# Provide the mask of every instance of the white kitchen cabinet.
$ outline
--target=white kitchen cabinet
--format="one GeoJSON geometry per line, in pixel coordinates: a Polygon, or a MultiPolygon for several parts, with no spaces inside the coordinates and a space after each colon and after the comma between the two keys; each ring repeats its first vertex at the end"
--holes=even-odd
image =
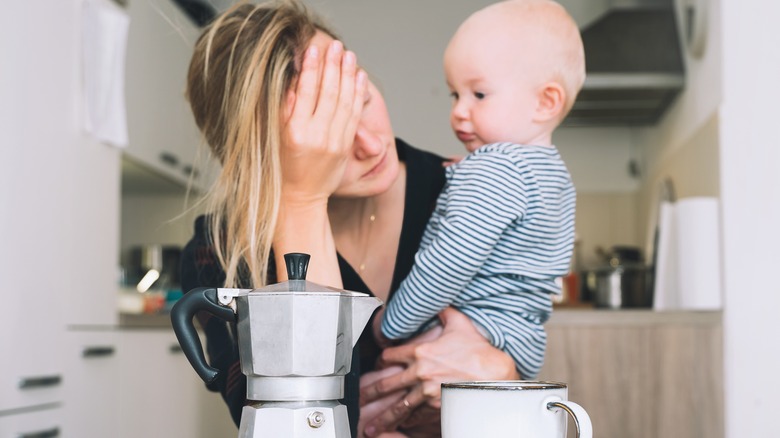
{"type": "Polygon", "coordinates": [[[237,429],[229,420],[229,415],[218,394],[210,393],[194,371],[181,350],[173,332],[168,329],[130,329],[120,331],[119,354],[120,368],[119,375],[119,406],[120,416],[115,437],[124,438],[151,437],[180,438],[198,438],[231,437],[237,435],[237,429]]]}
{"type": "MultiPolygon", "coordinates": [[[[54,403],[62,400],[62,385],[65,369],[61,360],[63,332],[56,299],[52,294],[58,290],[56,273],[52,277],[35,275],[34,255],[25,256],[23,250],[16,253],[25,263],[12,271],[0,268],[0,275],[4,280],[2,296],[3,316],[0,320],[0,351],[3,357],[0,361],[0,414],[7,411],[54,403]],[[40,287],[31,287],[30,283],[40,287]]],[[[7,228],[0,227],[0,237],[5,248],[15,248],[34,238],[10,232],[7,228]]],[[[7,254],[0,254],[0,266],[6,267],[13,266],[16,261],[7,254]]],[[[39,248],[43,242],[37,242],[39,248]]]]}
{"type": "Polygon", "coordinates": [[[12,412],[46,405],[50,406],[63,401],[63,385],[65,368],[61,360],[61,344],[49,344],[54,339],[62,339],[61,332],[57,331],[49,331],[50,337],[40,336],[35,332],[17,329],[10,331],[5,331],[3,336],[2,349],[4,358],[0,363],[0,415],[12,412]]]}
{"type": "Polygon", "coordinates": [[[67,333],[65,361],[67,368],[65,384],[65,402],[64,409],[65,419],[62,436],[66,438],[100,438],[116,436],[119,417],[119,367],[118,332],[112,328],[71,330],[67,333]]]}
{"type": "Polygon", "coordinates": [[[127,1],[127,11],[131,19],[128,37],[126,69],[126,90],[129,143],[126,152],[128,156],[175,181],[184,184],[188,183],[190,171],[194,169],[193,186],[199,189],[208,185],[209,172],[205,154],[198,154],[201,138],[185,96],[186,75],[195,42],[201,30],[170,0],[127,1]]]}
{"type": "Polygon", "coordinates": [[[47,1],[36,5],[26,2],[9,3],[0,17],[0,28],[4,32],[0,46],[1,67],[0,88],[0,179],[0,276],[3,280],[1,296],[3,316],[0,321],[0,412],[60,402],[62,395],[63,366],[61,362],[62,324],[61,295],[67,293],[67,277],[77,268],[69,259],[70,248],[61,241],[69,233],[68,218],[74,211],[73,201],[68,198],[71,159],[70,148],[75,146],[72,135],[77,130],[68,114],[72,113],[71,98],[74,92],[70,86],[76,75],[70,46],[62,47],[50,38],[41,36],[40,30],[52,25],[53,32],[69,34],[77,8],[73,2],[47,1]]]}
{"type": "Polygon", "coordinates": [[[52,408],[23,412],[8,416],[0,416],[0,438],[55,438],[62,437],[63,423],[63,410],[57,406],[52,408]]]}

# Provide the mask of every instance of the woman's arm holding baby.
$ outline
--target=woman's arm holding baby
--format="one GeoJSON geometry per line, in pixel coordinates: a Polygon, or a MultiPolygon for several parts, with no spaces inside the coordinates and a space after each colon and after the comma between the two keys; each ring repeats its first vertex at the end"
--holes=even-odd
{"type": "MultiPolygon", "coordinates": [[[[417,430],[421,428],[427,430],[431,427],[438,427],[440,420],[441,383],[462,380],[511,380],[520,378],[514,362],[510,356],[492,346],[476,329],[473,324],[466,316],[454,309],[448,307],[440,315],[442,327],[433,330],[440,330],[440,336],[428,342],[411,342],[384,350],[381,359],[383,366],[402,365],[404,370],[361,388],[361,406],[402,390],[408,390],[407,395],[375,418],[366,421],[365,436],[373,437],[401,426],[405,429],[417,430]]],[[[428,333],[421,336],[432,336],[428,333]]]]}

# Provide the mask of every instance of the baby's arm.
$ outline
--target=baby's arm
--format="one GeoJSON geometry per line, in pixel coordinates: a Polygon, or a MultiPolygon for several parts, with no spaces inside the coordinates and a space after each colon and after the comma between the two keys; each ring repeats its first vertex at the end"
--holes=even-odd
{"type": "Polygon", "coordinates": [[[390,339],[404,339],[416,333],[422,326],[455,301],[456,297],[481,269],[505,230],[521,216],[525,206],[519,179],[511,178],[507,181],[500,177],[517,173],[512,164],[502,159],[485,164],[483,159],[470,159],[462,162],[448,184],[446,209],[440,213],[438,233],[432,235],[430,227],[426,230],[426,237],[430,239],[430,244],[416,254],[415,263],[410,273],[388,304],[381,326],[382,335],[390,339]]]}
{"type": "Polygon", "coordinates": [[[523,379],[532,379],[536,377],[543,365],[546,343],[546,334],[541,320],[533,309],[527,308],[522,302],[511,302],[512,310],[508,309],[510,302],[504,302],[503,304],[495,303],[503,307],[503,311],[497,308],[479,308],[472,306],[463,309],[463,313],[467,315],[477,326],[483,328],[483,333],[493,346],[500,349],[512,357],[515,363],[517,370],[523,379]]]}

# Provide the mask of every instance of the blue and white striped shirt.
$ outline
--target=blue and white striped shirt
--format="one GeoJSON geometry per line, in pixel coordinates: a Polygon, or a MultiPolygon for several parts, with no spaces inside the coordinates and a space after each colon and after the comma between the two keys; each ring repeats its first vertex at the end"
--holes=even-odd
{"type": "Polygon", "coordinates": [[[523,379],[535,378],[542,366],[546,344],[546,335],[542,326],[552,311],[551,294],[561,293],[558,278],[568,273],[573,244],[576,194],[567,169],[555,147],[530,146],[507,143],[496,143],[483,146],[446,170],[447,182],[425,231],[413,268],[389,302],[382,324],[382,334],[391,339],[405,339],[415,334],[445,308],[452,305],[471,318],[484,332],[492,344],[512,356],[523,379]]]}

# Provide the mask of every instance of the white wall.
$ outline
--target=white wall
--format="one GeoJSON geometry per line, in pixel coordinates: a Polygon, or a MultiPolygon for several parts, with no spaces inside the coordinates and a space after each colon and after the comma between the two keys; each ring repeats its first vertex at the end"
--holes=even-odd
{"type": "Polygon", "coordinates": [[[636,146],[637,142],[634,136],[634,130],[628,127],[562,127],[555,131],[553,138],[571,174],[578,193],[599,194],[614,193],[619,194],[634,193],[639,189],[641,179],[630,175],[629,164],[632,158],[641,164],[643,159],[641,149],[636,146]]]}
{"type": "Polygon", "coordinates": [[[780,40],[777,18],[780,14],[780,3],[760,0],[722,0],[723,70],[723,101],[720,112],[722,217],[724,264],[725,304],[724,319],[726,430],[728,438],[777,435],[780,386],[780,344],[777,340],[780,287],[772,278],[780,262],[780,132],[777,128],[777,106],[780,99],[780,57],[776,42],[780,40]]]}

